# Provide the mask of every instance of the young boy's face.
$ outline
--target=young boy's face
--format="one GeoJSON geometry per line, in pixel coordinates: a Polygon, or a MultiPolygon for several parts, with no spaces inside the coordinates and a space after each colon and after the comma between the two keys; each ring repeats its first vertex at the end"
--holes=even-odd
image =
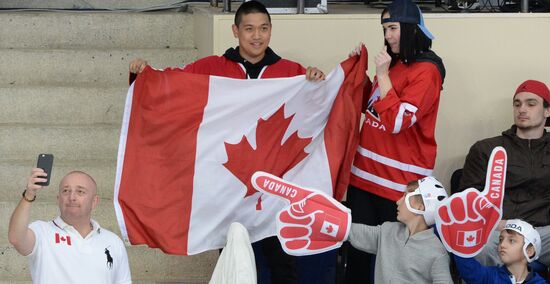
{"type": "Polygon", "coordinates": [[[242,57],[253,64],[259,62],[265,56],[265,52],[269,45],[271,34],[271,24],[267,14],[259,13],[250,13],[242,16],[239,26],[233,25],[232,29],[234,35],[239,41],[239,50],[242,57]]]}
{"type": "Polygon", "coordinates": [[[520,234],[514,231],[508,230],[502,230],[500,234],[498,249],[499,256],[502,262],[506,265],[523,261],[527,262],[523,253],[524,237],[520,234]]]}

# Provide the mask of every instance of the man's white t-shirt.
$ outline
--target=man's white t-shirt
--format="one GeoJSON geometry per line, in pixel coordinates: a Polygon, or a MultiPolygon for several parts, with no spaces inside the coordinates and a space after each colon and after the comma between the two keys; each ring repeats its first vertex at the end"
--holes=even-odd
{"type": "Polygon", "coordinates": [[[58,217],[51,221],[36,221],[30,224],[29,228],[35,233],[36,241],[32,252],[28,255],[33,283],[50,283],[54,284],[65,283],[83,283],[98,284],[107,283],[111,284],[131,283],[131,277],[126,250],[124,244],[118,236],[111,232],[100,227],[96,221],[91,220],[93,229],[84,239],[75,228],[65,223],[62,218],[58,217]]]}

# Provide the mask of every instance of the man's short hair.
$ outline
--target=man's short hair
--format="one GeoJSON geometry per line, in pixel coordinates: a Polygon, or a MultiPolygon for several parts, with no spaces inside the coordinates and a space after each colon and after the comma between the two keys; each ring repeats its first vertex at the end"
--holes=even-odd
{"type": "Polygon", "coordinates": [[[238,9],[237,9],[234,20],[234,24],[238,27],[241,21],[243,16],[246,15],[253,13],[259,13],[266,14],[270,24],[271,20],[270,15],[266,8],[262,3],[258,1],[252,0],[253,1],[249,1],[242,3],[238,9]]]}

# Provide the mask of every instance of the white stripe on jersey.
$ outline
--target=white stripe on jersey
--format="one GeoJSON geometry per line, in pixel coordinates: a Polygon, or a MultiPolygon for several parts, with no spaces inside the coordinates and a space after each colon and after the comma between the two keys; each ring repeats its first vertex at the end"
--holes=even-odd
{"type": "Polygon", "coordinates": [[[411,104],[407,103],[401,103],[399,109],[398,113],[396,117],[395,122],[393,133],[395,134],[400,132],[402,127],[405,111],[412,113],[411,123],[407,128],[412,126],[416,121],[416,117],[415,114],[418,109],[418,108],[411,104]]]}
{"type": "Polygon", "coordinates": [[[404,192],[406,188],[406,185],[398,183],[393,182],[389,180],[379,177],[367,172],[360,169],[354,166],[352,166],[351,173],[365,180],[367,180],[380,185],[397,191],[404,192]]]}
{"type": "Polygon", "coordinates": [[[415,173],[424,176],[428,176],[432,175],[433,169],[428,169],[424,168],[414,165],[401,162],[394,159],[377,154],[364,148],[359,145],[357,152],[366,158],[371,159],[382,164],[404,171],[415,173]]]}

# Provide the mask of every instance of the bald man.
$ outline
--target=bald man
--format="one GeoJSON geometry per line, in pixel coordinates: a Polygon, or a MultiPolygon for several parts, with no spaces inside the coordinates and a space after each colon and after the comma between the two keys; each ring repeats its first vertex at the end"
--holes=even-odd
{"type": "Polygon", "coordinates": [[[10,242],[21,255],[28,257],[33,283],[131,283],[131,277],[126,250],[124,244],[118,236],[108,230],[101,228],[97,222],[91,218],[92,212],[97,206],[100,200],[97,191],[97,185],[93,178],[85,172],[77,171],[70,172],[61,180],[57,197],[60,215],[52,220],[48,221],[35,221],[29,224],[32,205],[40,191],[45,189],[36,183],[45,182],[47,174],[41,168],[34,168],[29,177],[21,200],[15,209],[10,220],[8,237],[10,242]]]}

